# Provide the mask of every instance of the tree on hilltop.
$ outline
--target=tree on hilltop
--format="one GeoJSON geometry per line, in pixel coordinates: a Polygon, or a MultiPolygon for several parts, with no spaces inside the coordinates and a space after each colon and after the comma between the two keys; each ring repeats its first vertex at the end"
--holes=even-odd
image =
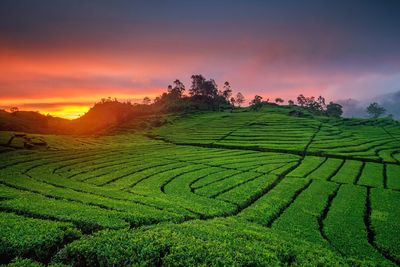
{"type": "Polygon", "coordinates": [[[340,118],[343,113],[343,110],[341,105],[336,103],[330,102],[326,107],[326,113],[328,116],[340,118]]]}
{"type": "Polygon", "coordinates": [[[233,97],[231,97],[230,100],[231,105],[234,107],[235,107],[236,101],[237,100],[233,97]]]}
{"type": "Polygon", "coordinates": [[[229,101],[232,95],[232,91],[230,83],[227,80],[224,84],[222,93],[220,94],[228,101],[229,101]]]}
{"type": "Polygon", "coordinates": [[[178,79],[177,79],[172,83],[174,83],[174,87],[173,88],[170,84],[168,87],[168,92],[172,97],[173,98],[181,98],[185,90],[185,87],[183,83],[178,79]]]}
{"type": "Polygon", "coordinates": [[[239,91],[236,95],[236,102],[239,108],[240,106],[241,108],[241,106],[245,101],[245,99],[242,93],[240,92],[239,91]]]}
{"type": "Polygon", "coordinates": [[[149,105],[151,103],[151,99],[150,98],[146,96],[146,97],[143,98],[142,103],[145,105],[149,105]]]}
{"type": "Polygon", "coordinates": [[[191,86],[189,90],[189,94],[192,96],[202,96],[206,97],[215,98],[217,95],[218,91],[216,82],[213,79],[207,80],[201,75],[193,75],[191,76],[192,82],[191,86]]]}
{"type": "Polygon", "coordinates": [[[367,112],[371,117],[376,118],[380,117],[382,115],[386,112],[386,109],[378,104],[377,102],[372,102],[367,108],[367,112]]]}
{"type": "Polygon", "coordinates": [[[325,98],[321,96],[319,96],[317,100],[318,105],[319,103],[319,107],[322,111],[325,107],[326,108],[325,98]]]}
{"type": "Polygon", "coordinates": [[[277,104],[281,104],[285,101],[281,98],[279,97],[275,99],[275,101],[277,104]]]}
{"type": "Polygon", "coordinates": [[[300,106],[308,109],[313,112],[319,113],[323,112],[326,107],[325,100],[325,98],[321,96],[319,96],[316,100],[314,96],[308,97],[306,97],[302,94],[300,94],[297,98],[297,102],[300,106]]]}
{"type": "Polygon", "coordinates": [[[306,97],[302,94],[301,94],[297,97],[297,101],[298,105],[301,105],[299,106],[303,107],[305,106],[307,102],[306,97]]]}
{"type": "Polygon", "coordinates": [[[259,111],[261,109],[262,105],[262,97],[258,95],[256,95],[253,100],[249,103],[251,105],[251,109],[254,111],[259,111]]]}

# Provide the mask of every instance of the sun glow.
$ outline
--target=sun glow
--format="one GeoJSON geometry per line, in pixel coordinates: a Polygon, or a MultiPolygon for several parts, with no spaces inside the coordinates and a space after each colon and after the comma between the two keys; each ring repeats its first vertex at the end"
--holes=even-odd
{"type": "MultiPolygon", "coordinates": [[[[48,113],[49,114],[53,116],[69,119],[74,119],[78,118],[88,111],[90,107],[91,106],[63,106],[58,109],[54,110],[49,110],[48,113]]],[[[43,111],[42,109],[41,113],[45,113],[44,109],[43,111]]]]}
{"type": "Polygon", "coordinates": [[[36,98],[32,99],[12,98],[0,100],[0,109],[4,109],[8,111],[13,107],[17,107],[21,111],[36,111],[41,113],[41,114],[54,116],[67,119],[76,119],[83,115],[97,102],[104,98],[110,97],[115,98],[122,102],[129,101],[132,103],[141,103],[143,98],[147,96],[153,99],[159,94],[138,94],[132,95],[110,92],[110,93],[103,95],[98,94],[89,96],[85,95],[77,97],[70,97],[66,98],[62,97],[50,98],[36,98]]]}

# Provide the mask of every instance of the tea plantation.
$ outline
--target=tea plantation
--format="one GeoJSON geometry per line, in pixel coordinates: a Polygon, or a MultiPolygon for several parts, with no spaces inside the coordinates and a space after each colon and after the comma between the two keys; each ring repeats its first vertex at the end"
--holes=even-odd
{"type": "Polygon", "coordinates": [[[9,142],[14,133],[0,132],[0,264],[11,266],[287,266],[400,266],[400,123],[389,120],[336,119],[310,116],[290,117],[288,107],[265,107],[260,111],[213,112],[179,117],[161,127],[145,131],[134,131],[127,126],[116,129],[109,135],[85,137],[77,136],[28,135],[45,141],[47,145],[27,149],[18,136],[9,142]]]}

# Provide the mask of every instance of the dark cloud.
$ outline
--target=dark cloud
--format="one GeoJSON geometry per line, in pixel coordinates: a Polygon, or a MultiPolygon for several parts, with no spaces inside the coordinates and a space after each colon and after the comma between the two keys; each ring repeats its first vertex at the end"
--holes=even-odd
{"type": "MultiPolygon", "coordinates": [[[[156,87],[163,88],[175,78],[185,79],[196,72],[222,81],[228,79],[235,85],[246,90],[268,94],[274,90],[280,91],[327,90],[336,98],[343,99],[348,97],[373,96],[377,90],[391,93],[393,84],[400,83],[398,76],[400,72],[400,1],[396,0],[306,0],[302,1],[288,0],[252,0],[248,1],[230,0],[179,1],[83,0],[43,0],[39,1],[23,0],[1,0],[0,5],[0,49],[13,49],[30,53],[47,54],[47,58],[69,53],[78,55],[96,54],[97,58],[111,58],[136,67],[126,70],[135,78],[140,78],[138,83],[125,74],[115,76],[101,74],[76,77],[67,72],[65,77],[52,77],[41,74],[33,79],[24,77],[25,73],[21,73],[21,79],[12,80],[0,79],[1,96],[19,93],[26,96],[35,94],[34,89],[48,94],[57,93],[66,88],[77,88],[69,94],[78,94],[82,87],[90,93],[95,91],[102,92],[117,87],[127,92],[150,91],[156,87]],[[146,67],[147,72],[139,74],[141,65],[146,67]],[[390,84],[378,82],[386,79],[390,80],[390,84]],[[173,75],[165,70],[175,71],[173,75]]],[[[78,70],[83,66],[76,64],[78,70]]]]}

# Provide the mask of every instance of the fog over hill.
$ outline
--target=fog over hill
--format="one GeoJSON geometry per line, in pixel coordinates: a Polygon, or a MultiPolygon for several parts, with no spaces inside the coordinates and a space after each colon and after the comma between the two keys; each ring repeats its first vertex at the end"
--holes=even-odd
{"type": "Polygon", "coordinates": [[[343,110],[344,112],[343,117],[367,117],[366,108],[369,104],[369,103],[376,102],[383,106],[386,110],[385,116],[386,115],[392,114],[396,119],[400,119],[400,89],[398,91],[391,93],[381,95],[365,100],[357,100],[352,98],[339,100],[337,102],[343,106],[343,110]]]}

